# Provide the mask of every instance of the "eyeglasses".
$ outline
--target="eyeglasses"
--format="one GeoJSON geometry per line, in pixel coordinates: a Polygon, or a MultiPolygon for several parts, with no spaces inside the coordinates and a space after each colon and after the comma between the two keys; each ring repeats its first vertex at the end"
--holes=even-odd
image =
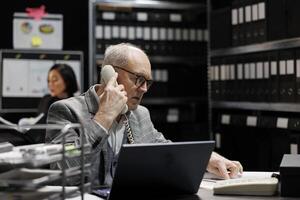
{"type": "Polygon", "coordinates": [[[133,72],[127,70],[121,67],[117,66],[112,66],[115,68],[120,69],[135,76],[136,80],[135,79],[135,84],[137,87],[141,87],[146,81],[147,89],[148,90],[153,83],[153,80],[148,80],[143,76],[141,76],[133,72]]]}

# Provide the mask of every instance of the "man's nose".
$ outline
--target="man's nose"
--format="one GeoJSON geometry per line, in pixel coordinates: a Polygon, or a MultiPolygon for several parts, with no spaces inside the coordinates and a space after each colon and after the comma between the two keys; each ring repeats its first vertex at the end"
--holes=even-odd
{"type": "Polygon", "coordinates": [[[138,88],[144,93],[146,93],[148,90],[147,86],[147,82],[146,81],[138,88]]]}

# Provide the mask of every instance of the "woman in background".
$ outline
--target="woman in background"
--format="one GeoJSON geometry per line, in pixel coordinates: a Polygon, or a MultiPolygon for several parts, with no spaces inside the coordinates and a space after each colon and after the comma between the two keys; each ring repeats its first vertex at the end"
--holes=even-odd
{"type": "MultiPolygon", "coordinates": [[[[74,96],[74,93],[78,92],[78,87],[76,77],[74,72],[70,66],[66,64],[58,64],[60,63],[54,65],[49,69],[48,74],[48,79],[47,77],[48,84],[49,94],[45,95],[41,100],[38,107],[38,117],[34,118],[38,121],[37,123],[41,124],[45,124],[46,122],[49,107],[56,101],[74,96]]],[[[25,134],[32,143],[44,143],[45,131],[35,130],[30,130],[25,134]]]]}
{"type": "Polygon", "coordinates": [[[48,73],[48,84],[49,94],[46,95],[42,98],[38,107],[38,114],[43,113],[44,113],[45,119],[46,119],[48,111],[49,108],[51,104],[58,100],[64,99],[66,98],[73,97],[76,92],[78,91],[78,87],[76,77],[74,72],[70,66],[66,64],[54,64],[50,69],[48,73]]]}

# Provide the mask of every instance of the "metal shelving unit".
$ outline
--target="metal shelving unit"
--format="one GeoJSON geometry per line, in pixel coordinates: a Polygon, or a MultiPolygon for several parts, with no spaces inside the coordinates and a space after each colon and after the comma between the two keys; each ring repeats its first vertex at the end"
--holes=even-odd
{"type": "Polygon", "coordinates": [[[260,52],[268,51],[277,50],[300,47],[300,37],[295,37],[297,38],[294,38],[279,40],[261,43],[235,47],[220,49],[212,50],[210,54],[211,54],[212,57],[225,56],[229,56],[246,54],[260,52]]]}
{"type": "Polygon", "coordinates": [[[142,100],[142,104],[145,105],[181,105],[192,104],[202,102],[204,103],[208,101],[207,100],[204,96],[203,98],[199,97],[195,97],[179,98],[160,98],[150,97],[142,100]]]}
{"type": "Polygon", "coordinates": [[[300,105],[296,103],[275,103],[255,102],[241,102],[223,101],[212,101],[212,108],[218,109],[216,108],[225,109],[231,109],[250,110],[269,111],[288,112],[299,112],[300,110],[300,105]]]}
{"type": "Polygon", "coordinates": [[[0,154],[0,166],[1,172],[0,177],[2,177],[0,183],[1,185],[0,198],[7,198],[12,196],[20,199],[26,198],[59,199],[64,199],[80,191],[81,199],[84,199],[84,193],[89,192],[90,182],[86,182],[84,181],[89,180],[90,172],[87,171],[91,164],[84,163],[84,157],[90,153],[90,146],[86,144],[81,144],[78,146],[71,147],[66,145],[65,136],[71,130],[78,130],[80,135],[80,140],[85,142],[85,135],[81,124],[68,124],[64,125],[54,124],[49,124],[27,125],[22,126],[14,124],[6,125],[1,124],[0,129],[4,129],[20,131],[27,129],[59,131],[62,135],[61,144],[39,144],[19,146],[13,147],[6,152],[0,154]],[[65,164],[62,164],[60,169],[52,170],[44,169],[43,167],[50,164],[63,162],[70,158],[74,159],[76,156],[79,160],[81,165],[74,167],[66,168],[65,164]],[[66,188],[66,179],[75,176],[80,176],[78,185],[70,188],[66,188]],[[10,188],[15,188],[12,195],[10,188]],[[52,186],[53,182],[56,182],[56,187],[52,186]],[[49,183],[52,187],[47,186],[49,183]]]}
{"type": "MultiPolygon", "coordinates": [[[[184,117],[189,113],[201,111],[202,115],[207,114],[207,88],[203,91],[207,84],[207,37],[206,16],[207,8],[206,3],[197,3],[150,1],[118,1],[90,0],[89,7],[90,12],[89,15],[89,76],[90,85],[96,83],[99,79],[98,74],[102,70],[98,68],[102,64],[104,56],[104,50],[108,45],[123,42],[128,42],[140,47],[146,52],[152,65],[153,79],[157,82],[145,96],[141,104],[148,106],[149,110],[152,111],[151,116],[158,116],[158,118],[153,117],[152,121],[167,125],[167,115],[175,110],[179,117],[175,125],[179,128],[175,131],[170,130],[170,132],[178,132],[180,128],[184,129],[180,120],[180,116],[184,117]],[[180,78],[185,79],[185,85],[190,84],[191,88],[181,89],[180,78]],[[145,17],[143,21],[138,17],[141,13],[145,17]],[[110,18],[103,18],[104,14],[109,14],[110,18]],[[112,30],[119,33],[114,35],[112,30]],[[122,29],[124,34],[121,38],[122,29]]],[[[194,126],[194,122],[204,124],[203,118],[195,115],[195,118],[189,118],[192,127],[194,126]]]]}

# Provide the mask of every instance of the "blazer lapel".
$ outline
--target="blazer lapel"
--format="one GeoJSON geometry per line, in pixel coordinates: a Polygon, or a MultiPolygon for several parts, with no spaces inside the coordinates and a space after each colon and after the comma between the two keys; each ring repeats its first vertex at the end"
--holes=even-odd
{"type": "Polygon", "coordinates": [[[95,85],[91,87],[90,87],[88,91],[84,94],[85,99],[88,109],[88,111],[94,115],[96,115],[94,114],[98,111],[99,103],[99,98],[96,92],[96,87],[99,85],[95,85]]]}

